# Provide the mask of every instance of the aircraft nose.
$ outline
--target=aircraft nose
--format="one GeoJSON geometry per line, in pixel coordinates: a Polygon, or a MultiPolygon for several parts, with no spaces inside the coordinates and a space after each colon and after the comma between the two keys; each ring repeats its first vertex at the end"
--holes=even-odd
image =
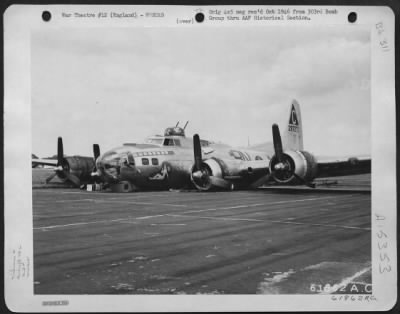
{"type": "Polygon", "coordinates": [[[99,173],[106,181],[117,180],[119,176],[120,172],[120,155],[113,151],[110,151],[98,157],[96,161],[96,166],[97,170],[99,173]]]}

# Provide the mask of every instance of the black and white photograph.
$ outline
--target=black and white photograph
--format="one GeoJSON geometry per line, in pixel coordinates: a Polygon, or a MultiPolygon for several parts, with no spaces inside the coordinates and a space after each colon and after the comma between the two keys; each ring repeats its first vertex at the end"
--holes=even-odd
{"type": "MultiPolygon", "coordinates": [[[[385,251],[395,215],[395,200],[388,202],[384,213],[374,209],[380,196],[374,161],[383,157],[395,164],[394,137],[377,144],[375,131],[393,127],[390,121],[383,127],[381,116],[392,115],[390,105],[377,115],[375,100],[383,90],[373,75],[381,75],[372,59],[380,60],[380,53],[392,54],[388,37],[384,46],[375,47],[376,36],[385,36],[384,29],[359,14],[359,21],[353,21],[349,9],[290,7],[286,8],[220,7],[186,8],[174,14],[174,9],[154,6],[119,8],[65,6],[52,11],[35,8],[36,20],[29,32],[26,55],[27,91],[23,106],[28,106],[24,127],[30,133],[15,136],[28,145],[22,148],[30,156],[24,159],[30,208],[26,217],[31,245],[14,244],[10,249],[10,280],[26,279],[33,297],[40,299],[39,309],[64,310],[70,307],[74,296],[83,295],[94,301],[114,296],[190,296],[190,300],[210,296],[250,297],[258,295],[268,297],[286,296],[286,301],[274,301],[274,309],[285,308],[284,303],[301,296],[326,298],[331,303],[363,307],[380,302],[375,272],[392,277],[396,267],[395,242],[385,251]],[[336,14],[346,17],[338,22],[314,23],[313,19],[330,18],[336,14]]],[[[395,189],[394,173],[386,178],[387,194],[395,189]]],[[[212,299],[216,310],[225,308],[222,299],[212,299]]],[[[148,302],[141,310],[160,309],[148,302]]],[[[9,152],[21,145],[12,140],[9,152]]],[[[21,170],[11,166],[9,174],[21,170]]],[[[393,93],[388,83],[388,96],[393,93]]]]}

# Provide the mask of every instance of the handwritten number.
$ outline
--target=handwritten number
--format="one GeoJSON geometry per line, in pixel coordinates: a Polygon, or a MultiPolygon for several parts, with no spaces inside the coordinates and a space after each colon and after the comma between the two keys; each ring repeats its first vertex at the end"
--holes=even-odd
{"type": "Polygon", "coordinates": [[[379,270],[381,274],[385,272],[391,272],[391,267],[390,265],[384,266],[382,269],[382,265],[379,265],[379,270]]]}
{"type": "Polygon", "coordinates": [[[378,241],[378,246],[379,250],[382,250],[383,248],[387,248],[388,244],[389,243],[385,242],[382,244],[382,247],[378,241]]]}
{"type": "Polygon", "coordinates": [[[380,22],[376,24],[376,28],[378,32],[378,34],[380,34],[384,32],[384,29],[383,24],[384,23],[380,22]]]}
{"type": "Polygon", "coordinates": [[[380,238],[380,239],[384,236],[386,239],[387,237],[387,236],[381,229],[379,233],[377,233],[378,238],[380,238]]]}
{"type": "Polygon", "coordinates": [[[380,259],[382,262],[386,259],[389,263],[390,261],[390,259],[387,254],[388,253],[384,253],[383,256],[381,252],[380,257],[380,259]]]}
{"type": "Polygon", "coordinates": [[[385,216],[377,214],[375,214],[376,218],[376,220],[385,220],[385,216]]]}

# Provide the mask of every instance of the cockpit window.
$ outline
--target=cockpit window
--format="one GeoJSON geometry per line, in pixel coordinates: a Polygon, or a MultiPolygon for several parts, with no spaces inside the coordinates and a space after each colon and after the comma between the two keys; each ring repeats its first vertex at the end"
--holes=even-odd
{"type": "Polygon", "coordinates": [[[162,145],[163,143],[163,138],[149,138],[145,140],[145,143],[148,144],[162,145]]]}
{"type": "Polygon", "coordinates": [[[181,146],[181,143],[179,139],[166,138],[163,145],[166,146],[181,146]]]}
{"type": "Polygon", "coordinates": [[[167,146],[174,146],[174,144],[173,139],[167,138],[164,140],[164,144],[162,145],[167,146]]]}
{"type": "Polygon", "coordinates": [[[231,151],[231,155],[236,159],[243,159],[242,156],[239,151],[231,151]]]}

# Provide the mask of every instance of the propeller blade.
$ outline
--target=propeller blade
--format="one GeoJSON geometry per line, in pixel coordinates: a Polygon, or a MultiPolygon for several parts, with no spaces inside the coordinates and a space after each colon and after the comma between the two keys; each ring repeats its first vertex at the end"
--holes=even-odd
{"type": "Polygon", "coordinates": [[[75,185],[79,187],[80,185],[80,179],[76,176],[65,171],[64,172],[64,173],[67,179],[73,183],[75,185]]]}
{"type": "Polygon", "coordinates": [[[268,181],[272,175],[272,173],[267,173],[267,174],[263,176],[254,182],[250,185],[252,188],[256,188],[262,185],[268,181]]]}
{"type": "Polygon", "coordinates": [[[48,177],[47,177],[45,181],[47,185],[54,177],[58,174],[55,172],[52,174],[48,177]]]}
{"type": "Polygon", "coordinates": [[[294,177],[296,178],[302,183],[307,186],[311,188],[315,188],[316,186],[316,184],[311,182],[309,182],[305,180],[299,176],[295,173],[293,173],[294,177]]]}
{"type": "Polygon", "coordinates": [[[98,144],[93,144],[93,150],[95,162],[97,159],[100,155],[100,148],[98,144]]]}
{"type": "Polygon", "coordinates": [[[196,169],[194,170],[198,171],[201,169],[202,155],[200,140],[198,133],[193,136],[193,145],[194,153],[195,167],[196,169]]]}
{"type": "Polygon", "coordinates": [[[96,165],[96,161],[100,155],[100,148],[98,144],[93,144],[94,163],[94,165],[91,174],[92,179],[96,182],[97,178],[98,180],[100,176],[99,170],[98,172],[96,165]]]}
{"type": "Polygon", "coordinates": [[[272,129],[273,137],[273,141],[275,153],[275,155],[277,158],[278,162],[282,162],[283,160],[283,151],[282,142],[278,125],[277,124],[273,124],[272,129]]]}
{"type": "Polygon", "coordinates": [[[231,187],[231,183],[229,181],[213,176],[209,176],[210,181],[213,186],[216,186],[225,189],[229,189],[231,187]]]}
{"type": "Polygon", "coordinates": [[[63,148],[63,142],[61,137],[58,137],[57,153],[57,157],[58,165],[61,165],[64,157],[63,148]]]}

